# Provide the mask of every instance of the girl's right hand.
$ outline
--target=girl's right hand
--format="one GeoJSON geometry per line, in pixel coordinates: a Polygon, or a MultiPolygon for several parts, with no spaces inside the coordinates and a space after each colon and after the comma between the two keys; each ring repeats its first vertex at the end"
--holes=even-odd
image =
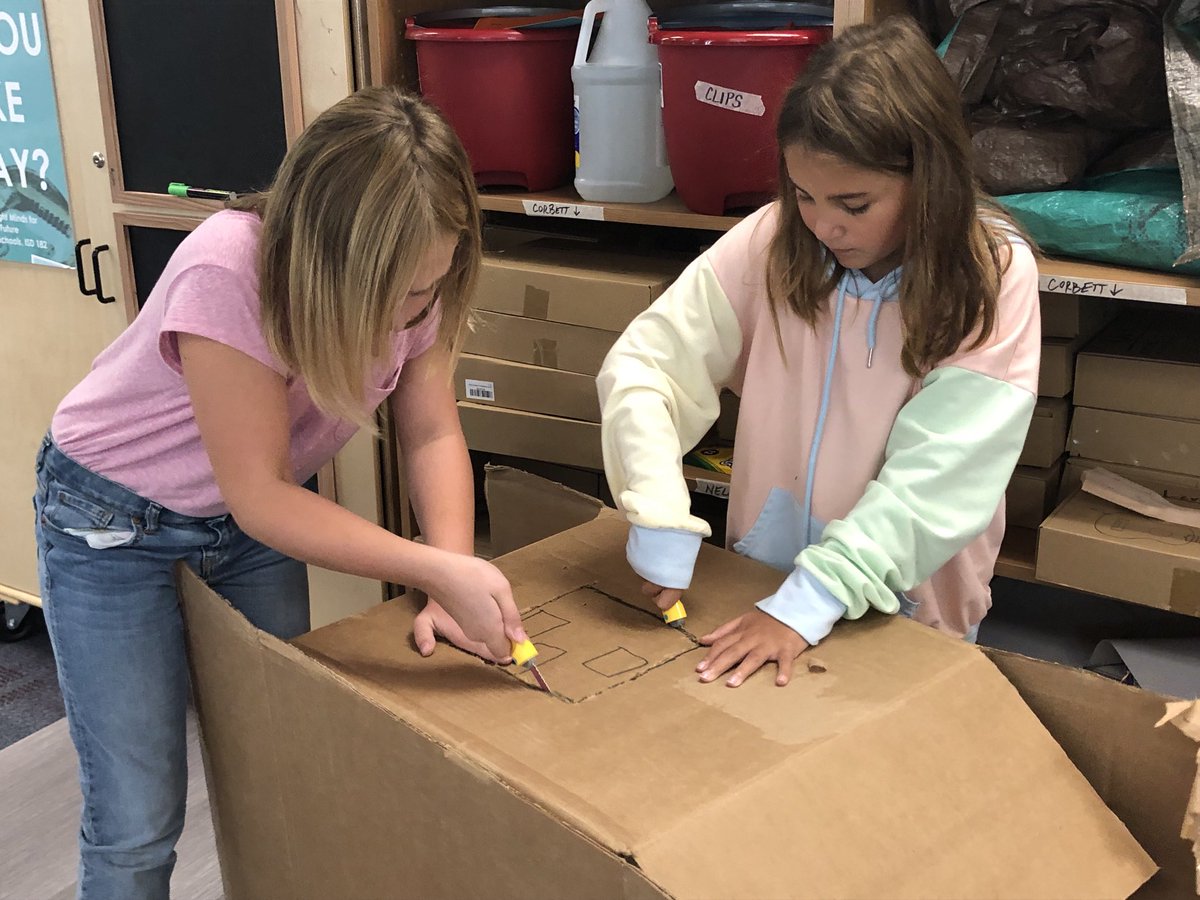
{"type": "Polygon", "coordinates": [[[665,612],[682,599],[685,590],[679,589],[666,588],[650,582],[644,582],[642,586],[642,593],[653,599],[660,610],[665,612]]]}
{"type": "Polygon", "coordinates": [[[504,659],[511,656],[512,644],[527,639],[508,581],[495,566],[478,558],[446,552],[426,592],[435,597],[460,627],[467,639],[484,643],[495,659],[504,659]]]}

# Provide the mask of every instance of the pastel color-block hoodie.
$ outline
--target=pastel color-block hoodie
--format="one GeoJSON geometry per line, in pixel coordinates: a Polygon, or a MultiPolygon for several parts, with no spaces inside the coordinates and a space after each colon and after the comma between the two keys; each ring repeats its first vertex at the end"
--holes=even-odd
{"type": "Polygon", "coordinates": [[[708,524],[690,514],[690,496],[682,475],[681,456],[704,436],[719,414],[719,390],[726,386],[741,396],[726,538],[731,549],[790,573],[777,592],[757,605],[815,645],[840,618],[858,618],[871,606],[888,614],[903,610],[925,623],[960,637],[975,628],[990,606],[989,584],[1004,532],[1004,493],[1025,439],[1035,403],[1040,352],[1037,264],[1027,244],[1012,236],[1007,246],[995,329],[983,344],[945,359],[922,378],[911,377],[901,364],[900,268],[874,283],[858,270],[845,271],[815,329],[785,310],[779,323],[786,358],[781,354],[765,286],[767,250],[778,224],[777,206],[770,205],[742,221],[688,267],[675,284],[631,324],[608,355],[598,379],[603,415],[602,438],[607,476],[614,496],[632,524],[627,549],[630,564],[644,579],[666,587],[686,589],[708,524]]]}

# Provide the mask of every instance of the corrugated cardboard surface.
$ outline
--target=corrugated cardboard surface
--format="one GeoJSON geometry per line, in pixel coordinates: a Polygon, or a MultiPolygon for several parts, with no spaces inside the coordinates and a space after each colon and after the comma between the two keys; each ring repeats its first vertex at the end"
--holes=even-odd
{"type": "Polygon", "coordinates": [[[602,250],[594,247],[577,248],[561,242],[539,241],[514,248],[505,253],[485,255],[473,306],[484,310],[606,330],[620,332],[674,281],[688,261],[671,257],[648,257],[602,250]]]}
{"type": "Polygon", "coordinates": [[[541,461],[602,470],[603,462],[599,424],[519,411],[502,409],[460,401],[457,409],[469,449],[498,453],[541,461]]]}
{"type": "Polygon", "coordinates": [[[1096,674],[992,649],[984,651],[1019,691],[1025,701],[1110,808],[1117,814],[1162,869],[1136,895],[1137,900],[1180,900],[1195,895],[1195,861],[1187,842],[1180,838],[1180,830],[1196,765],[1196,745],[1175,727],[1156,728],[1168,698],[1122,684],[1096,674]]]}
{"type": "Polygon", "coordinates": [[[664,627],[623,560],[627,527],[615,518],[603,518],[497,560],[532,620],[549,684],[571,686],[574,698],[543,695],[504,670],[444,647],[424,660],[407,644],[412,611],[394,602],[304,636],[293,648],[255,632],[194,577],[183,578],[196,687],[209,750],[220,845],[237,849],[225,859],[231,900],[244,896],[307,898],[351,896],[650,897],[703,898],[822,897],[1118,897],[1130,894],[1154,873],[1152,864],[997,670],[977,649],[908,620],[876,616],[840,626],[784,690],[765,672],[737,690],[697,683],[694,666],[703,653],[691,638],[730,619],[777,586],[782,574],[714,548],[702,547],[685,633],[664,627]]]}
{"type": "Polygon", "coordinates": [[[607,509],[599,500],[516,468],[488,465],[486,469],[485,488],[491,528],[491,546],[497,555],[503,555],[594,519],[601,514],[617,515],[615,510],[607,509]]]}
{"type": "Polygon", "coordinates": [[[1074,385],[1076,355],[1086,338],[1043,338],[1039,373],[1038,396],[1056,398],[1064,397],[1071,393],[1074,385]]]}
{"type": "Polygon", "coordinates": [[[1200,530],[1145,517],[1080,491],[1064,501],[1043,524],[1039,535],[1036,576],[1039,580],[1189,615],[1200,615],[1200,530]]]}
{"type": "Polygon", "coordinates": [[[1075,401],[1078,405],[1169,418],[1200,419],[1200,319],[1138,315],[1124,316],[1106,329],[1079,354],[1075,401]]]}
{"type": "Polygon", "coordinates": [[[464,354],[459,359],[455,379],[456,399],[507,408],[600,423],[600,406],[594,377],[503,360],[464,354]]]}
{"type": "Polygon", "coordinates": [[[476,312],[476,327],[467,333],[462,347],[467,353],[593,376],[597,375],[605,357],[620,333],[543,321],[538,319],[487,312],[476,312]]]}
{"type": "Polygon", "coordinates": [[[1089,337],[1095,334],[1113,319],[1118,310],[1117,302],[1102,299],[1059,294],[1041,293],[1040,300],[1041,324],[1043,337],[1059,337],[1064,338],[1089,337]]]}
{"type": "Polygon", "coordinates": [[[1017,466],[1006,492],[1006,521],[1011,526],[1037,528],[1054,505],[1062,472],[1061,462],[1042,468],[1023,466],[1017,466]]]}
{"type": "Polygon", "coordinates": [[[1059,497],[1064,497],[1079,489],[1082,484],[1082,473],[1090,468],[1101,467],[1158,492],[1168,499],[1200,503],[1200,476],[1192,476],[1106,462],[1078,457],[1072,457],[1067,460],[1059,497]]]}
{"type": "Polygon", "coordinates": [[[1069,445],[1071,454],[1101,461],[1196,476],[1200,476],[1200,421],[1159,418],[1077,406],[1073,414],[1069,445]]]}
{"type": "Polygon", "coordinates": [[[1038,398],[1025,444],[1019,459],[1019,465],[1042,468],[1053,465],[1063,454],[1066,443],[1070,418],[1070,405],[1066,400],[1054,398],[1038,398]]]}

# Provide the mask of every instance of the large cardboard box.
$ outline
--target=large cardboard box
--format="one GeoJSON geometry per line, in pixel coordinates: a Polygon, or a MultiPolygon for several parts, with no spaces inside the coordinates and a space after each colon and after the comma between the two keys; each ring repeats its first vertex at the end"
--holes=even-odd
{"type": "Polygon", "coordinates": [[[1200,421],[1160,418],[1077,406],[1073,413],[1069,444],[1071,454],[1101,461],[1137,467],[1142,467],[1200,477],[1200,421]]]}
{"type": "Polygon", "coordinates": [[[475,450],[599,470],[604,468],[599,424],[515,410],[502,409],[469,402],[458,402],[460,420],[468,447],[475,450]]]}
{"type": "Polygon", "coordinates": [[[1037,528],[1054,506],[1063,469],[1061,461],[1047,467],[1018,466],[1014,472],[1006,492],[1006,521],[1011,526],[1037,528]]]}
{"type": "Polygon", "coordinates": [[[616,332],[543,321],[538,319],[486,312],[474,313],[474,326],[464,338],[463,349],[467,353],[593,376],[597,375],[605,357],[619,336],[616,332]]]}
{"type": "Polygon", "coordinates": [[[1080,353],[1078,358],[1075,402],[1081,406],[1170,418],[1200,420],[1200,321],[1188,311],[1186,319],[1156,315],[1124,316],[1106,329],[1080,353]]]}
{"type": "Polygon", "coordinates": [[[686,265],[688,260],[671,256],[642,256],[591,247],[578,247],[559,241],[538,241],[485,256],[473,305],[478,309],[610,331],[620,332],[673,282],[686,265]]]}
{"type": "Polygon", "coordinates": [[[466,354],[459,358],[455,379],[457,399],[500,407],[600,423],[600,408],[596,384],[593,376],[466,354]]]}
{"type": "Polygon", "coordinates": [[[1081,487],[1083,472],[1091,468],[1102,467],[1153,490],[1168,499],[1200,503],[1200,476],[1191,476],[1145,468],[1123,465],[1078,457],[1070,457],[1066,463],[1059,495],[1061,500],[1081,487]]]}
{"type": "Polygon", "coordinates": [[[1053,465],[1064,454],[1070,419],[1070,405],[1066,400],[1054,398],[1038,398],[1025,443],[1018,461],[1018,465],[1042,468],[1053,465]]]}
{"type": "Polygon", "coordinates": [[[1040,296],[1041,327],[1043,337],[1072,338],[1088,338],[1094,335],[1116,316],[1118,309],[1118,302],[1099,298],[1047,293],[1043,292],[1040,296]]]}
{"type": "Polygon", "coordinates": [[[1081,491],[1066,499],[1041,526],[1035,572],[1038,580],[1188,615],[1200,616],[1200,529],[1169,523],[1143,516],[1081,491]]]}
{"type": "Polygon", "coordinates": [[[1044,338],[1042,344],[1038,389],[1039,396],[1057,398],[1065,397],[1072,392],[1074,384],[1076,355],[1087,339],[1078,338],[1044,338]]]}
{"type": "Polygon", "coordinates": [[[777,587],[783,574],[715,548],[702,547],[685,630],[665,628],[623,560],[627,526],[607,516],[496,560],[514,588],[554,695],[542,693],[523,675],[442,646],[425,660],[407,642],[412,612],[404,603],[387,603],[286,644],[256,631],[190,572],[181,573],[195,690],[228,900],[244,898],[417,897],[726,898],[1125,897],[1152,876],[1155,867],[994,665],[978,649],[906,619],[873,615],[848,624],[800,660],[793,684],[781,690],[765,672],[736,690],[698,682],[693,668],[704,652],[693,637],[725,622],[777,587]]]}

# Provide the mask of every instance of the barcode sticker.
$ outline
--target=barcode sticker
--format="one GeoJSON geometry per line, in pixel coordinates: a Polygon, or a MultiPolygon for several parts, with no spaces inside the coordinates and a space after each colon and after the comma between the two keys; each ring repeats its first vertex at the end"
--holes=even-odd
{"type": "Polygon", "coordinates": [[[469,379],[465,379],[465,389],[468,399],[495,402],[495,392],[494,383],[490,381],[486,381],[469,379]]]}

